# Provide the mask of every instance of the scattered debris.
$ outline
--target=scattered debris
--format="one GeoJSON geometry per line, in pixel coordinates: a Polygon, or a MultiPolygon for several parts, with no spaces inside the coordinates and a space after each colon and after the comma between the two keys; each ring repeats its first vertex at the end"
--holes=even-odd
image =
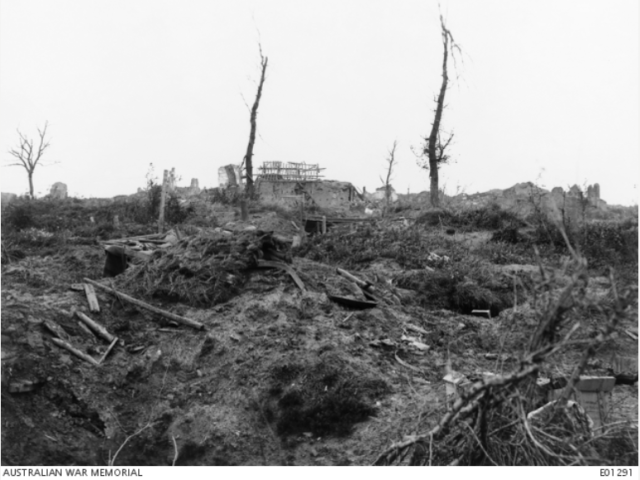
{"type": "Polygon", "coordinates": [[[327,295],[328,299],[332,301],[346,307],[359,310],[366,309],[374,308],[378,306],[378,303],[374,302],[366,301],[359,300],[347,297],[332,295],[327,295]]]}
{"type": "Polygon", "coordinates": [[[113,341],[111,343],[99,361],[100,364],[104,363],[104,362],[109,354],[118,342],[118,338],[114,337],[113,341]]]}
{"type": "Polygon", "coordinates": [[[298,287],[302,292],[306,291],[304,284],[295,271],[292,267],[282,262],[274,261],[262,260],[258,260],[257,265],[258,267],[273,268],[279,268],[283,270],[290,275],[298,287]]]}
{"type": "Polygon", "coordinates": [[[100,363],[92,357],[80,351],[68,343],[64,341],[54,337],[55,338],[51,338],[51,341],[60,347],[67,350],[76,356],[90,363],[95,366],[100,366],[100,363]]]}
{"type": "Polygon", "coordinates": [[[27,380],[16,380],[18,381],[13,381],[9,383],[8,389],[10,393],[25,393],[30,392],[34,390],[44,382],[39,381],[27,380]]]}
{"type": "Polygon", "coordinates": [[[205,328],[203,324],[188,318],[177,315],[153,306],[122,293],[85,277],[84,281],[89,283],[101,289],[110,293],[120,299],[127,302],[161,316],[192,327],[201,330],[205,328]]]}
{"type": "Polygon", "coordinates": [[[75,313],[78,318],[85,324],[96,334],[104,339],[108,342],[114,341],[115,337],[108,332],[105,328],[80,311],[76,311],[75,313]]]}
{"type": "Polygon", "coordinates": [[[413,371],[417,372],[421,372],[421,370],[420,369],[416,367],[411,365],[399,358],[397,354],[394,354],[394,356],[397,362],[401,365],[413,371]]]}

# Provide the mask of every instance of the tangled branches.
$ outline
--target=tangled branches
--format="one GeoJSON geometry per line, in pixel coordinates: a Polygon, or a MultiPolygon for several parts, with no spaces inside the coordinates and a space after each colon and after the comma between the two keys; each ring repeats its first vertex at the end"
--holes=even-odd
{"type": "Polygon", "coordinates": [[[581,325],[577,322],[568,328],[569,313],[583,302],[588,281],[586,261],[573,250],[573,262],[566,268],[573,271],[570,281],[557,296],[552,293],[551,280],[543,274],[537,293],[545,293],[546,308],[542,308],[535,331],[524,354],[515,370],[505,375],[488,376],[477,382],[455,402],[453,406],[429,432],[407,438],[392,445],[378,456],[373,465],[579,465],[602,464],[603,460],[594,449],[592,421],[579,405],[569,399],[588,361],[614,332],[618,323],[625,315],[628,297],[618,293],[611,275],[611,293],[614,299],[613,308],[609,310],[606,321],[594,338],[576,338],[581,325]],[[556,354],[576,346],[584,349],[583,356],[574,369],[558,400],[547,403],[546,393],[536,384],[538,373],[556,354]],[[562,338],[558,338],[558,330],[569,330],[562,338]]]}

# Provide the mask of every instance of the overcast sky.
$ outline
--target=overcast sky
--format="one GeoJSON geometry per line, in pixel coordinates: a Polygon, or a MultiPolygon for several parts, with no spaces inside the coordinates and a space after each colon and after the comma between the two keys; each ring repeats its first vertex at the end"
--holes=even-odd
{"type": "MultiPolygon", "coordinates": [[[[201,186],[216,187],[218,167],[243,160],[249,133],[248,105],[254,101],[259,70],[258,40],[270,61],[259,111],[254,163],[275,160],[321,164],[327,178],[348,181],[372,191],[381,184],[387,152],[395,140],[399,141],[393,185],[402,193],[428,190],[428,172],[417,167],[415,154],[431,126],[434,96],[440,87],[442,54],[437,2],[432,0],[321,0],[213,1],[107,0],[0,0],[0,152],[3,164],[12,160],[7,151],[17,145],[17,128],[31,137],[48,120],[51,145],[45,160],[59,162],[35,171],[36,194],[45,194],[56,180],[67,183],[71,195],[104,197],[132,193],[144,185],[150,162],[158,173],[174,166],[184,185],[198,177],[201,186]]],[[[456,162],[440,170],[448,193],[475,193],[531,180],[548,188],[600,182],[603,199],[612,204],[637,204],[639,145],[639,2],[635,0],[442,0],[441,8],[463,55],[452,75],[460,78],[448,91],[443,127],[456,133],[451,153],[456,162]]],[[[1,169],[2,192],[24,193],[28,188],[25,171],[16,167],[1,169]]]]}

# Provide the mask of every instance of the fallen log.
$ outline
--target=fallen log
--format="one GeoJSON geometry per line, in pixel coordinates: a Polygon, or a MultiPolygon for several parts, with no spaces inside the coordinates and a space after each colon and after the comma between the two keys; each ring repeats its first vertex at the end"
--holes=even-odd
{"type": "Polygon", "coordinates": [[[76,316],[85,324],[97,335],[103,338],[108,342],[112,342],[116,337],[112,335],[102,326],[80,311],[76,311],[76,316]]]}
{"type": "Polygon", "coordinates": [[[68,343],[64,341],[57,338],[51,338],[51,341],[60,347],[67,350],[76,356],[88,362],[97,367],[100,366],[100,363],[92,357],[86,354],[75,348],[68,343]]]}
{"type": "Polygon", "coordinates": [[[96,295],[95,291],[93,286],[85,283],[84,286],[84,291],[86,295],[89,304],[89,308],[92,313],[100,313],[100,307],[96,295]]]}
{"type": "Polygon", "coordinates": [[[120,299],[168,319],[184,324],[197,329],[202,330],[206,327],[201,323],[185,317],[180,316],[153,306],[125,294],[114,289],[87,278],[84,278],[84,281],[90,283],[96,287],[108,292],[120,299]]]}

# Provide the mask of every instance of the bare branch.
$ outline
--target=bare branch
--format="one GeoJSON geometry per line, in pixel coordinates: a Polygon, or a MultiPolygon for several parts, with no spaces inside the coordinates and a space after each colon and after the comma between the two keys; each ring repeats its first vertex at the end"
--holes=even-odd
{"type": "Polygon", "coordinates": [[[50,145],[46,138],[48,126],[48,122],[47,121],[42,129],[38,128],[39,144],[36,151],[34,151],[34,141],[29,138],[18,129],[19,143],[18,147],[7,151],[11,156],[17,159],[20,163],[13,163],[7,164],[4,166],[20,166],[24,168],[27,173],[29,184],[29,193],[32,198],[34,197],[33,178],[34,171],[41,161],[45,152],[50,145]]]}

